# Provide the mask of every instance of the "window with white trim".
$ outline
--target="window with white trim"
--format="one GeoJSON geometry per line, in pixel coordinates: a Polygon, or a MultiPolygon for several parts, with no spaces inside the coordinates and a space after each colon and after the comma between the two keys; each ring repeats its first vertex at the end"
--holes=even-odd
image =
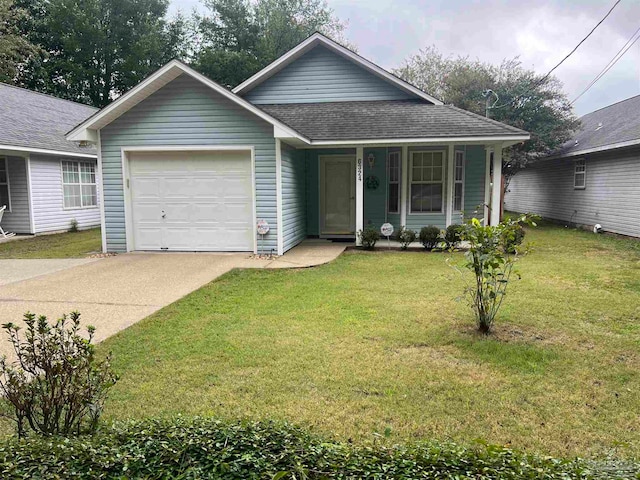
{"type": "Polygon", "coordinates": [[[574,172],[574,189],[586,189],[586,164],[585,159],[580,159],[575,161],[574,172]]]}
{"type": "Polygon", "coordinates": [[[388,213],[399,213],[400,209],[400,180],[401,158],[399,151],[393,151],[388,153],[388,160],[387,164],[388,168],[388,187],[387,210],[388,213]]]}
{"type": "Polygon", "coordinates": [[[96,181],[95,164],[89,162],[67,161],[62,161],[63,190],[64,208],[80,208],[93,207],[97,206],[97,194],[96,181]]]}
{"type": "Polygon", "coordinates": [[[442,212],[443,208],[444,176],[444,152],[438,151],[417,151],[411,153],[410,180],[410,193],[411,197],[410,208],[410,213],[425,213],[442,212]]]}
{"type": "Polygon", "coordinates": [[[465,155],[464,151],[455,151],[454,178],[454,211],[459,212],[463,210],[464,200],[464,189],[465,167],[465,155]]]}
{"type": "Polygon", "coordinates": [[[10,189],[9,182],[8,161],[7,157],[0,157],[0,207],[5,206],[7,207],[6,211],[11,212],[10,189]]]}

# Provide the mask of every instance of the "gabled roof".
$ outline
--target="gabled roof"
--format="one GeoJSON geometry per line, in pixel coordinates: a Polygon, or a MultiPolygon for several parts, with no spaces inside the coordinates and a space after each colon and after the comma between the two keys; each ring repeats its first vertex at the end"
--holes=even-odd
{"type": "Polygon", "coordinates": [[[635,145],[640,145],[640,95],[638,95],[587,114],[580,118],[582,124],[580,130],[574,134],[573,138],[562,146],[553,156],[555,158],[559,157],[583,155],[584,154],[635,145]]]}
{"type": "Polygon", "coordinates": [[[65,140],[65,132],[97,111],[96,108],[17,87],[0,83],[0,149],[22,152],[48,153],[75,156],[95,157],[96,153],[94,147],[79,147],[76,143],[65,140]]]}
{"type": "Polygon", "coordinates": [[[435,105],[443,105],[441,101],[396,76],[327,37],[320,33],[315,33],[289,51],[236,87],[231,91],[239,95],[243,95],[278,72],[315,47],[321,45],[362,67],[366,70],[401,89],[435,105]]]}
{"type": "Polygon", "coordinates": [[[291,104],[261,105],[260,108],[310,139],[314,145],[320,142],[331,142],[367,140],[389,140],[412,139],[422,142],[426,139],[451,140],[462,139],[466,141],[486,139],[510,141],[521,141],[529,138],[529,134],[524,131],[452,106],[444,105],[435,105],[419,100],[392,100],[388,101],[355,101],[291,104]]]}
{"type": "Polygon", "coordinates": [[[179,76],[185,74],[194,78],[228,99],[246,109],[279,129],[286,135],[306,141],[304,137],[293,131],[285,125],[265,112],[213,81],[177,60],[172,60],[126,93],[67,133],[67,139],[73,141],[89,141],[96,142],[97,138],[94,132],[104,127],[122,115],[142,101],[179,76]]]}

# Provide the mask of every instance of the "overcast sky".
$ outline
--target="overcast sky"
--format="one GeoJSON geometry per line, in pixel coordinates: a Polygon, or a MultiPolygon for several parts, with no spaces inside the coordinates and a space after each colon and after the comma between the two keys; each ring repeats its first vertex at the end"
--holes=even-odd
{"type": "MultiPolygon", "coordinates": [[[[463,55],[498,64],[503,59],[519,56],[525,66],[544,74],[563,58],[607,12],[615,0],[510,0],[328,0],[329,5],[340,19],[349,23],[345,35],[348,41],[357,47],[360,54],[387,69],[396,68],[406,58],[425,46],[434,45],[444,54],[463,55]]],[[[613,12],[588,40],[564,63],[554,73],[563,82],[570,99],[575,98],[612,58],[640,26],[640,0],[622,0],[613,12]]],[[[575,103],[575,112],[581,115],[640,93],[640,41],[638,41],[614,67],[592,88],[575,103]]],[[[171,13],[179,9],[187,13],[200,4],[198,0],[172,0],[171,13]]]]}

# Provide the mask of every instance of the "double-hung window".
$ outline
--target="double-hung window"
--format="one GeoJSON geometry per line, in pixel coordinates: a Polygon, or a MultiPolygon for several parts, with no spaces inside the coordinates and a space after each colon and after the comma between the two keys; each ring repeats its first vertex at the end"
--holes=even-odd
{"type": "Polygon", "coordinates": [[[455,151],[454,178],[454,211],[459,212],[463,210],[464,200],[464,186],[465,164],[465,153],[462,151],[455,151]]]}
{"type": "Polygon", "coordinates": [[[5,206],[7,207],[7,211],[11,212],[10,195],[9,177],[8,168],[8,159],[5,157],[0,157],[0,207],[5,206]]]}
{"type": "Polygon", "coordinates": [[[410,208],[410,213],[425,213],[442,212],[443,208],[444,176],[444,153],[440,151],[417,151],[411,153],[410,180],[410,193],[411,197],[410,208]]]}
{"type": "Polygon", "coordinates": [[[400,173],[401,157],[399,151],[393,151],[388,153],[388,188],[387,211],[389,213],[399,213],[400,203],[400,173]]]}
{"type": "Polygon", "coordinates": [[[88,162],[66,161],[62,161],[63,190],[64,208],[70,209],[75,208],[95,207],[97,204],[97,194],[95,164],[88,162]]]}
{"type": "Polygon", "coordinates": [[[586,163],[584,159],[580,159],[575,161],[574,172],[574,189],[586,189],[586,163]]]}

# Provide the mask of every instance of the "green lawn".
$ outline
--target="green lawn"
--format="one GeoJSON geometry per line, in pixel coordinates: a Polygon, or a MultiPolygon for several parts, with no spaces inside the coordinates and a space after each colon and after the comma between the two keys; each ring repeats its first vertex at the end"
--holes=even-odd
{"type": "Polygon", "coordinates": [[[36,236],[25,240],[17,240],[4,243],[0,243],[0,259],[71,258],[80,257],[84,257],[89,254],[101,251],[101,233],[100,228],[97,228],[78,232],[36,236]]]}
{"type": "Polygon", "coordinates": [[[364,441],[387,435],[392,442],[431,438],[471,444],[477,439],[560,456],[640,455],[640,243],[547,226],[530,231],[526,240],[535,242],[535,251],[519,264],[523,279],[515,283],[502,309],[493,337],[483,338],[474,333],[472,316],[464,301],[457,301],[464,280],[445,263],[448,253],[346,253],[331,264],[312,269],[273,271],[234,271],[103,343],[103,351],[112,350],[120,379],[106,406],[106,420],[181,413],[237,417],[286,419],[344,439],[364,441]]]}

